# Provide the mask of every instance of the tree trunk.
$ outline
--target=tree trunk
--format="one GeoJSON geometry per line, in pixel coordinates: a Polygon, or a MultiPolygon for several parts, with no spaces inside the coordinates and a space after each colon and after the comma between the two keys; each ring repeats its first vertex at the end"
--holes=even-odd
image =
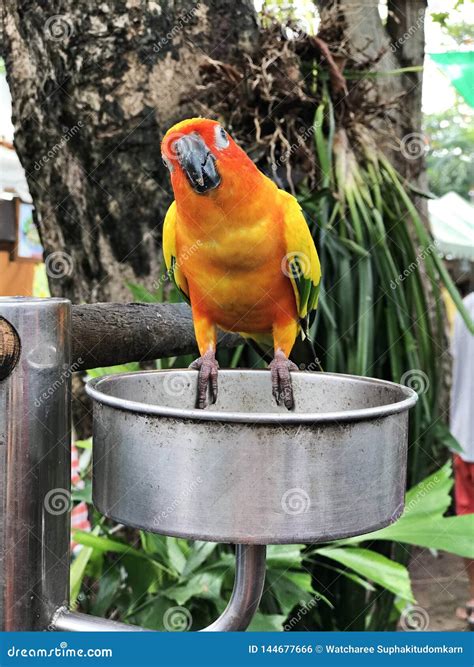
{"type": "MultiPolygon", "coordinates": [[[[363,63],[369,59],[376,59],[372,69],[381,73],[376,84],[382,101],[400,99],[399,107],[388,110],[383,121],[389,125],[397,141],[389,156],[399,171],[417,185],[422,187],[426,186],[421,130],[422,114],[421,109],[422,71],[399,74],[384,74],[401,68],[422,67],[424,58],[424,19],[427,2],[423,0],[388,0],[388,18],[385,26],[380,17],[378,0],[355,3],[350,0],[322,0],[318,3],[320,8],[323,30],[334,30],[334,15],[338,15],[339,40],[341,44],[339,58],[349,54],[352,60],[363,63]]],[[[360,85],[359,81],[350,81],[351,87],[360,85]]]]}
{"type": "Polygon", "coordinates": [[[3,51],[12,98],[16,150],[25,169],[43,246],[52,295],[68,296],[73,302],[122,301],[130,297],[126,282],[137,282],[152,290],[159,276],[161,263],[161,224],[171,198],[166,171],[161,162],[160,141],[166,129],[176,121],[201,112],[193,100],[200,77],[200,65],[209,56],[227,61],[233,54],[253,48],[257,26],[252,0],[114,0],[37,3],[32,0],[10,0],[3,9],[3,51]]]}

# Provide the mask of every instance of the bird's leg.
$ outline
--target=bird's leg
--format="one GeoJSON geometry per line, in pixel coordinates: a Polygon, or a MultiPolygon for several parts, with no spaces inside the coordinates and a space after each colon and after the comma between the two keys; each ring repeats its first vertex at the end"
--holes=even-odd
{"type": "Polygon", "coordinates": [[[269,365],[271,373],[272,389],[272,393],[278,405],[284,404],[286,408],[290,410],[294,408],[294,401],[292,384],[290,372],[299,370],[297,365],[289,360],[288,356],[293,346],[297,333],[297,327],[296,318],[291,318],[282,323],[275,324],[273,328],[274,346],[275,351],[274,358],[269,365]]]}
{"type": "Polygon", "coordinates": [[[280,350],[276,350],[274,358],[268,367],[271,371],[272,393],[278,405],[284,404],[288,409],[294,409],[294,401],[292,384],[290,371],[299,370],[297,365],[288,359],[284,353],[280,350]]]}
{"type": "Polygon", "coordinates": [[[215,357],[215,353],[214,349],[210,349],[190,364],[189,368],[195,369],[199,370],[198,383],[198,393],[196,407],[202,409],[206,406],[207,388],[210,387],[211,399],[212,404],[216,403],[218,390],[218,373],[219,365],[215,357]]]}
{"type": "Polygon", "coordinates": [[[218,371],[219,365],[215,358],[216,344],[216,328],[214,324],[207,315],[194,306],[191,297],[192,310],[195,333],[201,355],[198,359],[191,363],[190,368],[199,370],[198,383],[198,391],[196,407],[202,409],[206,406],[207,391],[210,386],[211,403],[215,403],[217,399],[218,387],[218,371]]]}

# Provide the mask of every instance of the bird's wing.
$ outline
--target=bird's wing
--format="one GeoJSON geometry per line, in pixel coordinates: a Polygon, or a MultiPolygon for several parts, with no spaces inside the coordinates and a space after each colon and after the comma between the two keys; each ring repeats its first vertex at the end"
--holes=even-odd
{"type": "Polygon", "coordinates": [[[166,214],[163,226],[163,254],[166,267],[176,286],[186,301],[189,303],[189,291],[187,281],[184,275],[180,269],[177,257],[176,242],[176,227],[177,213],[176,202],[173,201],[166,214]]]}
{"type": "Polygon", "coordinates": [[[318,256],[311,233],[303,213],[296,199],[288,193],[280,191],[283,198],[284,208],[284,233],[286,244],[285,270],[292,284],[295,295],[298,313],[304,333],[308,335],[309,317],[310,313],[316,309],[318,301],[320,286],[321,270],[318,256]]]}

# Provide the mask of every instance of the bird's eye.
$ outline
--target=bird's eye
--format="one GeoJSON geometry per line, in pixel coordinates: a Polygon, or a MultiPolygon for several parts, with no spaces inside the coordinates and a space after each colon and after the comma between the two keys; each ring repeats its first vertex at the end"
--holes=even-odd
{"type": "Polygon", "coordinates": [[[229,138],[227,132],[221,126],[217,125],[215,128],[215,145],[217,149],[221,150],[228,147],[230,142],[229,143],[229,138]]]}
{"type": "Polygon", "coordinates": [[[172,163],[167,157],[163,156],[162,155],[162,159],[163,163],[170,172],[174,171],[173,170],[173,166],[172,163]]]}

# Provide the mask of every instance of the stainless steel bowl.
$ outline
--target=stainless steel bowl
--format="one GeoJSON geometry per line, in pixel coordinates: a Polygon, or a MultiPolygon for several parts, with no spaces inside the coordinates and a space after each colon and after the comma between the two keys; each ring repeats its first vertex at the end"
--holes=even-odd
{"type": "Polygon", "coordinates": [[[93,500],[100,512],[120,522],[158,533],[208,541],[256,544],[318,542],[370,532],[395,521],[402,512],[405,487],[408,414],[418,395],[407,387],[375,379],[337,374],[300,372],[292,374],[296,408],[293,413],[276,406],[271,395],[269,371],[220,371],[218,403],[203,411],[195,409],[197,371],[179,370],[119,374],[90,380],[86,390],[94,400],[93,500]]]}

